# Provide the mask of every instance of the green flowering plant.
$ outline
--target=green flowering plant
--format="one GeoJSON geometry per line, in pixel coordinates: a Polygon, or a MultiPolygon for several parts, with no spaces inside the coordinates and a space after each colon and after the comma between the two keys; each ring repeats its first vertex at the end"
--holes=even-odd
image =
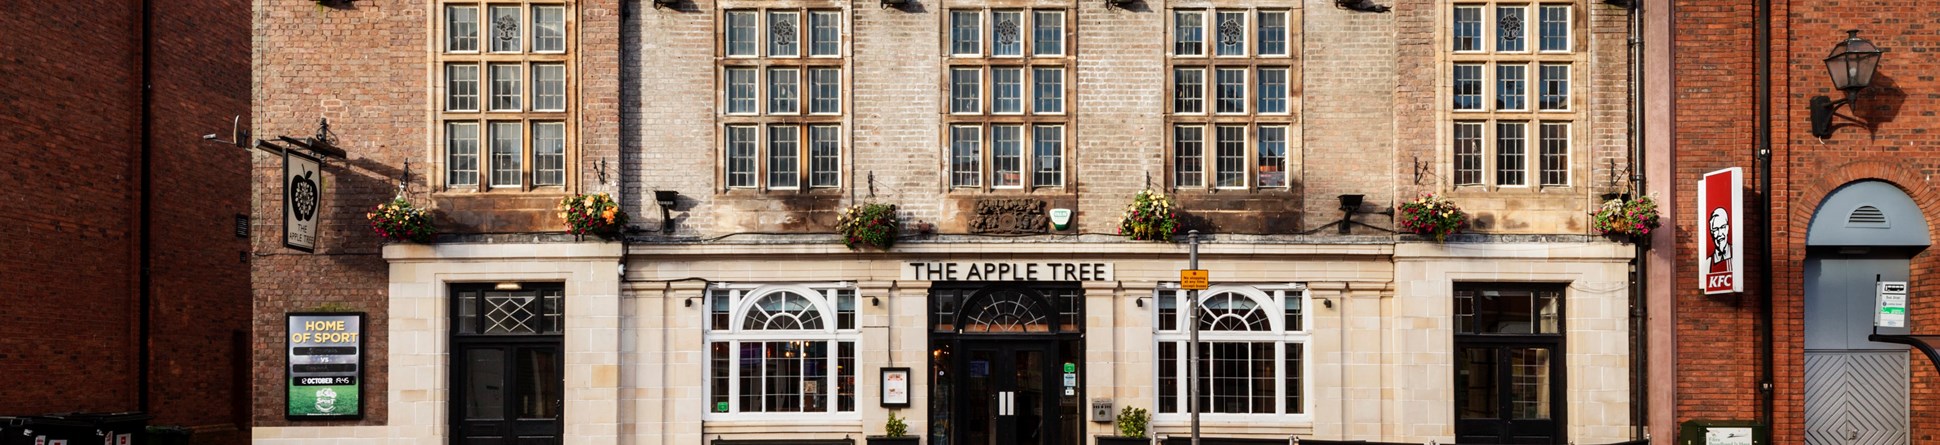
{"type": "Polygon", "coordinates": [[[1436,194],[1431,193],[1403,203],[1399,207],[1399,213],[1396,217],[1400,228],[1411,233],[1433,237],[1438,242],[1443,241],[1447,235],[1460,231],[1468,226],[1468,215],[1450,200],[1436,194]]]}
{"type": "Polygon", "coordinates": [[[436,233],[430,214],[424,209],[415,207],[401,195],[388,202],[378,204],[374,209],[366,214],[372,229],[377,235],[389,241],[421,243],[431,242],[436,233]]]}
{"type": "Polygon", "coordinates": [[[889,249],[896,240],[899,224],[894,204],[863,203],[848,207],[837,219],[837,232],[842,235],[845,246],[851,249],[857,249],[859,245],[866,245],[881,249],[889,249]]]}
{"type": "Polygon", "coordinates": [[[1631,236],[1643,236],[1659,226],[1659,209],[1653,198],[1647,196],[1643,196],[1627,201],[1616,199],[1605,201],[1596,211],[1591,212],[1593,228],[1606,235],[1619,234],[1631,236]]]}
{"type": "Polygon", "coordinates": [[[620,234],[628,222],[628,216],[615,200],[606,193],[572,195],[562,199],[559,205],[560,216],[567,221],[568,233],[576,235],[593,235],[609,238],[620,234]]]}
{"type": "Polygon", "coordinates": [[[1170,202],[1163,194],[1147,189],[1139,192],[1134,198],[1133,203],[1128,206],[1121,219],[1119,234],[1124,235],[1133,240],[1146,241],[1170,241],[1178,229],[1180,223],[1175,211],[1170,202]]]}

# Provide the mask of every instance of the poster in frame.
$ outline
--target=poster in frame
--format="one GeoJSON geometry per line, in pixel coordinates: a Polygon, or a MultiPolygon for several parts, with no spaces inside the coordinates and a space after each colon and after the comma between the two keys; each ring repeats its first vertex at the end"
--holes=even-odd
{"type": "Polygon", "coordinates": [[[887,367],[881,369],[880,392],[880,406],[885,407],[909,407],[910,381],[910,367],[887,367]]]}

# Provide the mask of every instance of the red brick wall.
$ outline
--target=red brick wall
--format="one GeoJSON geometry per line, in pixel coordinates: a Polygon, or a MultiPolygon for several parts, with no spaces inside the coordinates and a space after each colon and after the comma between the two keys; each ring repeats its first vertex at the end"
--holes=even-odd
{"type": "MultiPolygon", "coordinates": [[[[370,230],[365,212],[396,195],[395,185],[409,161],[413,204],[434,208],[436,225],[445,233],[507,233],[563,232],[563,223],[556,215],[557,194],[442,194],[427,199],[426,182],[430,145],[432,89],[431,3],[427,0],[361,1],[345,6],[320,6],[311,1],[257,0],[255,4],[253,63],[254,126],[264,139],[279,135],[307,137],[316,132],[319,117],[326,117],[349,159],[328,159],[322,173],[325,193],[315,253],[304,253],[281,246],[281,158],[263,154],[253,155],[253,259],[255,329],[249,333],[254,391],[253,416],[256,426],[292,425],[285,418],[285,313],[324,309],[366,312],[364,421],[305,421],[301,425],[387,424],[388,420],[388,265],[381,257],[382,241],[370,230]]],[[[616,191],[619,179],[619,13],[617,0],[569,2],[577,8],[577,68],[575,105],[578,109],[577,172],[582,192],[616,191]]]]}
{"type": "MultiPolygon", "coordinates": [[[[0,320],[0,367],[9,387],[0,393],[0,414],[32,414],[71,411],[128,411],[137,409],[140,235],[141,13],[139,2],[94,0],[11,4],[0,25],[0,125],[0,157],[10,189],[0,209],[11,220],[0,229],[9,254],[0,257],[0,320]]],[[[233,234],[233,216],[248,211],[247,157],[239,149],[200,140],[206,132],[228,136],[232,115],[248,120],[248,20],[244,0],[187,0],[154,3],[151,197],[153,342],[151,423],[191,426],[210,443],[243,443],[248,437],[237,433],[247,389],[238,367],[237,335],[247,329],[248,277],[240,255],[247,243],[233,234]]]]}
{"type": "MultiPolygon", "coordinates": [[[[1922,28],[1940,18],[1940,12],[1904,5],[1835,1],[1774,4],[1773,180],[1774,294],[1776,351],[1774,443],[1800,443],[1803,439],[1803,262],[1806,257],[1805,236],[1816,207],[1835,187],[1855,181],[1875,178],[1897,184],[1911,195],[1927,215],[1930,230],[1940,227],[1940,198],[1931,189],[1931,176],[1940,165],[1940,136],[1928,131],[1940,123],[1940,105],[1921,100],[1940,88],[1933,74],[1940,61],[1924,53],[1940,46],[1940,36],[1922,28]],[[1836,97],[1821,61],[1847,29],[1863,29],[1861,35],[1888,49],[1874,84],[1857,109],[1840,109],[1840,116],[1857,116],[1863,125],[1839,127],[1831,138],[1821,141],[1811,135],[1806,105],[1813,95],[1836,97]]],[[[1752,5],[1679,1],[1677,7],[1678,200],[1683,206],[1692,203],[1692,183],[1701,172],[1731,166],[1754,167],[1752,5]]],[[[1757,340],[1753,329],[1762,296],[1751,294],[1739,301],[1699,296],[1691,284],[1678,284],[1678,419],[1756,418],[1757,340]]],[[[1940,443],[1940,379],[1927,357],[1912,353],[1911,414],[1914,443],[1940,443]]],[[[1916,334],[1940,334],[1940,301],[1915,296],[1910,303],[1916,334]]],[[[1935,295],[1940,283],[1928,279],[1940,264],[1930,249],[1913,258],[1914,295],[1935,295]]],[[[1695,283],[1695,266],[1687,261],[1678,267],[1679,283],[1695,283]]],[[[1680,239],[1678,258],[1695,257],[1693,239],[1680,239]]],[[[1696,230],[1689,215],[1674,215],[1682,230],[1696,230]]],[[[1756,231],[1762,218],[1747,218],[1756,231]]],[[[1747,265],[1763,265],[1761,259],[1749,258],[1747,265]]]]}

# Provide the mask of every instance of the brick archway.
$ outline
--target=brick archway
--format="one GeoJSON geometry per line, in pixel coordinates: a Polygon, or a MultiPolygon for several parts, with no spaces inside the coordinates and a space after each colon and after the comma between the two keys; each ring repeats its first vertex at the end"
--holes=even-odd
{"type": "MultiPolygon", "coordinates": [[[[1804,423],[1804,263],[1807,255],[1806,238],[1817,210],[1832,193],[1845,185],[1868,180],[1885,182],[1908,194],[1923,215],[1940,215],[1940,192],[1919,185],[1927,183],[1926,175],[1904,163],[1875,160],[1861,160],[1818,169],[1810,179],[1796,179],[1786,185],[1776,185],[1773,213],[1786,215],[1772,221],[1773,229],[1783,237],[1772,245],[1774,258],[1772,305],[1774,310],[1775,389],[1774,443],[1803,443],[1804,423]]],[[[1940,415],[1940,375],[1936,375],[1932,366],[1921,366],[1928,359],[1913,352],[1911,371],[1909,416],[1915,440],[1940,428],[1940,420],[1928,420],[1940,415]]],[[[1920,277],[1940,272],[1940,256],[1930,249],[1915,256],[1912,266],[1916,292],[1926,295],[1940,295],[1940,280],[1919,284],[1920,277]]],[[[1919,334],[1940,333],[1940,304],[1928,297],[1918,309],[1908,308],[1915,315],[1911,322],[1919,334]]],[[[1940,239],[1940,221],[1928,216],[1928,239],[1940,239]]]]}

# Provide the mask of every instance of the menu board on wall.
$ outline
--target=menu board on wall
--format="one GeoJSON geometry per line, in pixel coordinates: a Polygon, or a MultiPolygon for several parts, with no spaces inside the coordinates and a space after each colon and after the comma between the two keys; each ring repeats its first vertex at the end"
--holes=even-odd
{"type": "Polygon", "coordinates": [[[365,313],[287,313],[287,346],[286,417],[292,420],[325,419],[359,419],[363,418],[362,391],[362,339],[361,333],[365,313]]]}

